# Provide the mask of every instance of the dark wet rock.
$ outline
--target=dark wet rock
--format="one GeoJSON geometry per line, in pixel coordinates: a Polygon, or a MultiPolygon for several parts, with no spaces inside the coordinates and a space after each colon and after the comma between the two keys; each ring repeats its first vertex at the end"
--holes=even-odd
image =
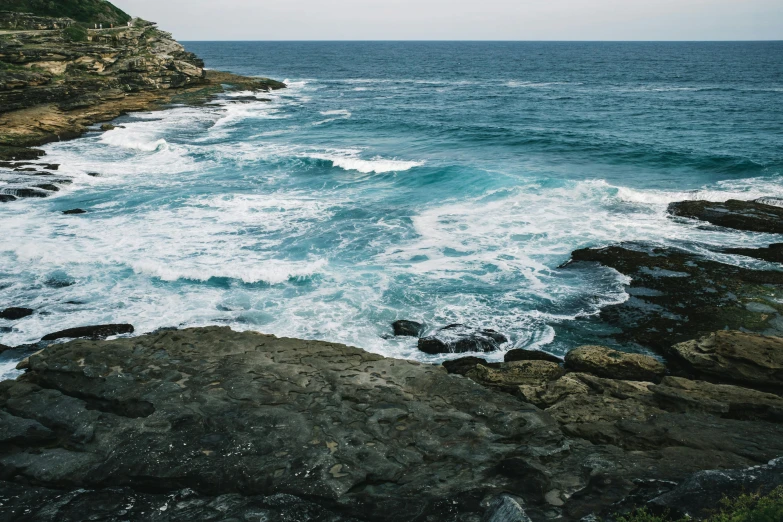
{"type": "Polygon", "coordinates": [[[695,373],[711,380],[741,383],[753,386],[764,386],[783,387],[783,338],[753,334],[736,331],[718,331],[699,339],[680,343],[672,347],[672,353],[689,369],[695,373]]]}
{"type": "Polygon", "coordinates": [[[15,188],[13,189],[6,189],[11,195],[20,198],[43,198],[48,197],[49,193],[44,191],[30,188],[15,188]]]}
{"type": "Polygon", "coordinates": [[[15,196],[8,194],[0,194],[0,203],[10,202],[11,201],[15,201],[17,198],[15,196]]]}
{"type": "Polygon", "coordinates": [[[103,124],[100,126],[100,130],[103,131],[110,131],[115,129],[116,127],[115,125],[108,123],[107,124],[103,124]]]}
{"type": "Polygon", "coordinates": [[[56,192],[60,190],[58,186],[48,183],[46,184],[42,184],[34,185],[34,187],[49,191],[56,192]]]}
{"type": "Polygon", "coordinates": [[[727,253],[746,256],[770,262],[783,263],[783,243],[776,243],[764,248],[737,248],[722,250],[727,253]]]}
{"type": "Polygon", "coordinates": [[[584,372],[607,378],[623,380],[651,381],[658,382],[665,373],[665,367],[661,362],[650,356],[622,352],[601,346],[587,346],[579,347],[572,350],[565,356],[565,365],[568,370],[579,372],[584,372]]]}
{"type": "Polygon", "coordinates": [[[101,175],[100,173],[94,172],[87,172],[87,175],[91,177],[100,177],[101,175]]]}
{"type": "Polygon", "coordinates": [[[46,152],[40,149],[12,146],[0,146],[0,160],[7,161],[14,161],[35,160],[44,155],[46,152]]]}
{"type": "Polygon", "coordinates": [[[496,368],[500,367],[499,363],[491,363],[480,357],[469,356],[442,362],[442,366],[451,374],[465,375],[471,370],[475,369],[478,364],[482,364],[489,367],[496,368]]]}
{"type": "Polygon", "coordinates": [[[73,215],[84,214],[88,211],[78,208],[74,209],[71,209],[63,211],[62,213],[68,215],[73,215]]]}
{"type": "Polygon", "coordinates": [[[0,410],[0,445],[5,444],[25,444],[33,446],[39,443],[50,441],[56,439],[55,433],[38,422],[34,420],[18,417],[10,414],[4,411],[0,410]]]}
{"type": "Polygon", "coordinates": [[[135,332],[133,326],[129,324],[109,324],[105,325],[88,326],[72,328],[48,334],[41,338],[42,341],[50,341],[65,338],[76,338],[87,337],[95,339],[100,339],[115,335],[127,334],[135,332]]]}
{"type": "Polygon", "coordinates": [[[0,311],[0,318],[10,320],[17,320],[31,315],[35,312],[33,309],[22,307],[11,307],[0,311]]]}
{"type": "Polygon", "coordinates": [[[734,498],[744,493],[755,493],[766,495],[779,486],[783,485],[783,457],[771,461],[766,464],[738,470],[712,470],[700,471],[689,477],[672,490],[649,501],[648,506],[657,512],[667,512],[674,518],[686,517],[700,519],[716,509],[724,498],[734,498]]]}
{"type": "Polygon", "coordinates": [[[701,220],[720,226],[740,230],[773,233],[783,233],[783,207],[775,206],[755,201],[729,200],[725,202],[695,201],[687,201],[671,203],[668,208],[668,212],[673,215],[701,220]]]}
{"type": "Polygon", "coordinates": [[[512,349],[505,353],[504,358],[504,362],[508,362],[532,360],[540,360],[547,361],[559,364],[563,362],[561,359],[555,356],[545,352],[537,350],[517,349],[512,349]]]}
{"type": "Polygon", "coordinates": [[[557,453],[562,445],[561,434],[548,416],[508,395],[486,389],[467,379],[454,377],[438,366],[385,358],[354,348],[324,342],[296,340],[213,327],[169,332],[111,341],[77,341],[51,346],[29,358],[27,373],[19,380],[0,383],[0,410],[58,431],[57,443],[43,447],[25,444],[9,448],[0,446],[0,468],[5,479],[22,484],[55,485],[75,495],[82,488],[127,488],[154,493],[170,493],[189,486],[201,495],[250,494],[257,495],[290,494],[364,520],[455,520],[459,512],[483,516],[482,498],[499,495],[524,479],[493,473],[498,461],[557,453]]]}
{"type": "Polygon", "coordinates": [[[355,519],[341,516],[313,503],[291,495],[277,494],[267,496],[230,494],[215,496],[200,495],[191,489],[183,489],[166,494],[142,492],[127,488],[112,488],[89,490],[82,489],[68,492],[58,490],[0,481],[0,495],[3,499],[3,510],[14,522],[81,522],[87,519],[85,514],[89,514],[89,520],[99,520],[107,522],[147,521],[162,522],[186,522],[216,520],[225,521],[306,522],[354,522],[355,519]]]}
{"type": "Polygon", "coordinates": [[[783,271],[769,270],[752,270],[705,259],[699,256],[668,248],[652,248],[639,244],[625,244],[621,246],[576,250],[564,269],[586,262],[596,262],[614,269],[632,279],[627,290],[631,297],[623,303],[603,308],[598,319],[622,331],[614,337],[619,341],[650,347],[667,355],[671,345],[711,332],[727,329],[773,334],[783,334],[783,271]]]}
{"type": "Polygon", "coordinates": [[[459,324],[452,324],[437,331],[433,334],[419,339],[418,344],[419,350],[431,354],[477,352],[489,352],[499,350],[501,345],[509,340],[502,334],[490,329],[475,329],[459,324]]]}
{"type": "MultiPolygon", "coordinates": [[[[11,349],[13,348],[5,345],[1,344],[0,345],[0,354],[1,354],[6,351],[11,349]]],[[[10,328],[4,327],[0,330],[0,332],[7,332],[11,330],[10,328]]]]}
{"type": "Polygon", "coordinates": [[[494,368],[480,364],[465,374],[470,378],[485,386],[497,388],[514,393],[520,385],[541,385],[549,381],[555,380],[565,375],[565,370],[558,364],[547,361],[535,360],[531,361],[518,361],[510,363],[503,363],[494,368]]]}
{"type": "Polygon", "coordinates": [[[670,376],[664,378],[660,385],[653,385],[649,387],[655,396],[655,401],[670,411],[693,412],[708,412],[712,414],[728,418],[743,419],[760,419],[783,423],[783,400],[780,396],[734,385],[716,384],[670,376]]]}
{"type": "Polygon", "coordinates": [[[424,330],[424,325],[415,321],[405,320],[399,320],[392,323],[393,332],[395,336],[404,336],[419,337],[424,330]]]}

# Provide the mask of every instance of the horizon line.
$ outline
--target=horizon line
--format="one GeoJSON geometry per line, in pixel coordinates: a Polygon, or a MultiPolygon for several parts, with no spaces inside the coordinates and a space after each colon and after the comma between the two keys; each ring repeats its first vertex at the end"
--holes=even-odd
{"type": "Polygon", "coordinates": [[[783,38],[779,39],[709,40],[585,40],[505,40],[471,39],[458,40],[448,39],[375,39],[371,40],[363,39],[331,39],[327,40],[321,39],[260,39],[256,40],[250,39],[177,39],[183,42],[259,42],[282,43],[400,43],[408,42],[413,43],[505,43],[779,43],[783,42],[783,38]]]}

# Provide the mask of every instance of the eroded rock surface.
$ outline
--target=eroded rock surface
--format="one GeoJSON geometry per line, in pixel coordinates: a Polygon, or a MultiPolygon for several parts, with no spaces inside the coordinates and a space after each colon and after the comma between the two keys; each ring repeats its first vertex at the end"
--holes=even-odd
{"type": "Polygon", "coordinates": [[[105,342],[79,341],[53,346],[29,358],[29,371],[21,380],[0,383],[0,405],[6,414],[35,423],[57,434],[57,442],[44,448],[26,440],[1,448],[0,473],[3,478],[48,486],[73,488],[124,487],[162,492],[191,488],[202,494],[272,495],[280,492],[312,499],[354,516],[376,520],[413,520],[424,514],[447,517],[456,512],[482,513],[481,499],[515,482],[492,469],[499,460],[529,453],[551,453],[562,445],[562,435],[549,416],[507,394],[496,393],[435,366],[385,358],[342,345],[284,339],[252,333],[235,333],[225,327],[170,332],[105,342]]]}
{"type": "Polygon", "coordinates": [[[570,370],[580,372],[587,372],[602,377],[624,380],[659,381],[665,372],[665,366],[659,361],[652,357],[640,354],[622,352],[601,346],[586,345],[575,348],[568,353],[565,358],[565,366],[570,370]]]}
{"type": "Polygon", "coordinates": [[[672,352],[693,371],[708,378],[748,384],[749,385],[783,387],[783,337],[765,336],[735,331],[718,331],[699,339],[680,343],[672,347],[672,352]]]}

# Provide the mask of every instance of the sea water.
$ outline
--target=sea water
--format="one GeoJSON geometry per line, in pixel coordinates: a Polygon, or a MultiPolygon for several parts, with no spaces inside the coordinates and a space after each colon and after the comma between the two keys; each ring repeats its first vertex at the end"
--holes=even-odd
{"type": "Polygon", "coordinates": [[[32,343],[48,332],[81,325],[128,322],[141,334],[160,328],[216,324],[286,336],[342,342],[386,355],[436,362],[445,358],[418,353],[415,338],[392,338],[390,322],[403,318],[425,322],[431,328],[457,322],[502,331],[511,338],[505,349],[520,347],[560,353],[604,334],[584,321],[608,305],[626,300],[624,275],[597,265],[558,270],[574,249],[631,241],[678,247],[733,263],[754,266],[752,259],[712,253],[718,247],[763,246],[780,238],[673,220],[665,214],[668,202],[688,199],[783,197],[783,43],[358,43],[189,42],[185,47],[203,57],[210,68],[285,80],[289,89],[268,93],[234,92],[206,105],[127,115],[114,123],[120,128],[46,146],[47,158],[75,182],[47,200],[22,200],[0,206],[0,307],[28,306],[37,313],[18,321],[1,321],[0,344],[32,343]],[[82,215],[63,215],[61,211],[78,207],[88,211],[82,215]]]}

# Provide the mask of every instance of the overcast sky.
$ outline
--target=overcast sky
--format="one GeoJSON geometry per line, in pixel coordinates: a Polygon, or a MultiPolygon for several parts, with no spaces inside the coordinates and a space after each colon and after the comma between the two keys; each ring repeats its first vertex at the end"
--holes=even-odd
{"type": "Polygon", "coordinates": [[[269,1],[247,0],[117,0],[113,2],[132,15],[159,22],[161,28],[172,32],[179,40],[759,40],[783,40],[783,0],[417,0],[283,0],[269,1]]]}

